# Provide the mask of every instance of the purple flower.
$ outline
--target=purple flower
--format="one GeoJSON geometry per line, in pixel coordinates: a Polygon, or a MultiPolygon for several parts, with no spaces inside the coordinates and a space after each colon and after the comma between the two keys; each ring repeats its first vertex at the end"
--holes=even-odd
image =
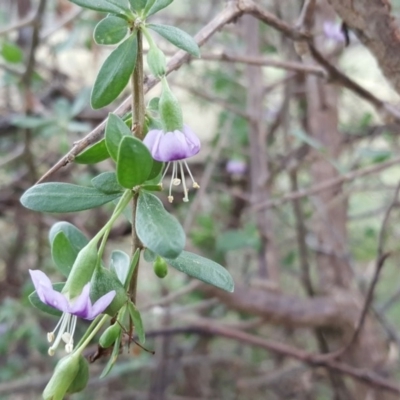
{"type": "Polygon", "coordinates": [[[93,305],[89,297],[90,289],[90,283],[87,283],[79,296],[73,299],[69,299],[68,294],[64,294],[54,290],[50,279],[41,270],[29,270],[31,277],[33,283],[39,298],[45,304],[59,310],[63,313],[55,329],[47,335],[48,339],[51,344],[54,340],[54,344],[49,349],[49,354],[53,355],[61,339],[66,343],[65,349],[69,354],[73,349],[73,337],[76,325],[77,317],[90,320],[94,319],[98,315],[102,313],[110,304],[114,298],[116,294],[114,290],[102,296],[93,305]],[[59,329],[56,339],[54,339],[55,333],[59,329]]]}
{"type": "Polygon", "coordinates": [[[226,165],[226,170],[229,174],[239,176],[241,176],[245,174],[247,170],[247,166],[245,162],[240,160],[229,160],[226,165]]]}
{"type": "Polygon", "coordinates": [[[165,132],[162,130],[153,130],[149,131],[144,140],[143,143],[147,146],[155,160],[163,162],[168,162],[182,160],[196,155],[200,150],[201,145],[199,139],[189,127],[185,125],[182,132],[178,130],[174,130],[173,132],[165,132]]]}
{"type": "Polygon", "coordinates": [[[340,43],[345,42],[345,37],[341,29],[340,25],[334,22],[330,21],[325,21],[323,24],[323,31],[326,38],[330,39],[335,42],[340,43]]]}
{"type": "Polygon", "coordinates": [[[199,138],[196,135],[188,126],[184,125],[183,130],[176,130],[165,133],[163,130],[156,129],[148,132],[143,142],[147,147],[155,160],[168,163],[163,174],[162,179],[165,177],[171,163],[173,167],[168,199],[170,203],[173,201],[172,190],[172,185],[178,186],[181,182],[178,176],[178,170],[180,171],[184,193],[184,202],[188,201],[188,193],[184,173],[184,166],[185,166],[192,180],[193,188],[199,188],[199,185],[196,183],[185,159],[189,158],[195,155],[200,151],[201,145],[199,138]]]}

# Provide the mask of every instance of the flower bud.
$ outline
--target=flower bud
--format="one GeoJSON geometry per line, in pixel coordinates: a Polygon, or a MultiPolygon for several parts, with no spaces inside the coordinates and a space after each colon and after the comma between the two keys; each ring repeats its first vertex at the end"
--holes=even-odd
{"type": "Polygon", "coordinates": [[[179,102],[170,89],[167,82],[165,77],[162,81],[162,93],[160,97],[159,104],[159,111],[163,127],[164,132],[172,132],[176,130],[183,131],[183,122],[182,111],[179,102]]]}
{"type": "Polygon", "coordinates": [[[116,314],[128,299],[128,297],[125,289],[116,275],[107,269],[103,267],[98,267],[93,274],[90,293],[90,299],[94,302],[102,296],[111,291],[115,290],[116,294],[112,302],[103,312],[113,317],[116,314]]]}
{"type": "Polygon", "coordinates": [[[43,400],[62,400],[67,392],[69,388],[72,384],[78,373],[80,365],[80,355],[75,354],[64,357],[60,360],[56,366],[53,375],[44,390],[43,395],[43,400]]]}
{"type": "Polygon", "coordinates": [[[159,278],[163,278],[167,275],[168,271],[168,269],[167,262],[162,257],[158,256],[157,257],[154,263],[153,264],[153,268],[155,273],[159,278]]]}
{"type": "Polygon", "coordinates": [[[69,387],[67,391],[68,394],[76,393],[82,391],[86,386],[88,382],[89,378],[89,365],[87,360],[81,354],[79,357],[79,366],[77,374],[75,378],[69,387]]]}
{"type": "Polygon", "coordinates": [[[90,280],[92,276],[98,261],[97,247],[97,243],[91,242],[80,250],[76,259],[73,265],[65,285],[62,291],[64,293],[69,293],[69,297],[73,298],[81,294],[83,288],[90,280]]]}
{"type": "Polygon", "coordinates": [[[117,338],[120,334],[121,332],[121,328],[119,324],[115,323],[115,324],[110,326],[104,331],[99,340],[99,345],[103,348],[107,348],[113,345],[117,338]]]}
{"type": "Polygon", "coordinates": [[[160,77],[165,75],[166,71],[166,59],[164,54],[156,45],[152,45],[149,50],[147,54],[147,62],[150,70],[152,74],[156,77],[160,77]]]}

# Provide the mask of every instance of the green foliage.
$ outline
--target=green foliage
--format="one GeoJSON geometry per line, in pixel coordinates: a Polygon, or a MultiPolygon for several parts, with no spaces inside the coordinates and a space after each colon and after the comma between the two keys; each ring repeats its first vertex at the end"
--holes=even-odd
{"type": "Polygon", "coordinates": [[[229,292],[233,292],[234,288],[234,283],[232,277],[226,269],[217,263],[213,261],[192,253],[185,251],[183,251],[176,259],[167,259],[168,264],[174,268],[206,283],[208,283],[229,292]]]}
{"type": "Polygon", "coordinates": [[[81,231],[71,224],[67,222],[58,222],[50,229],[49,237],[51,248],[51,252],[54,263],[64,276],[68,277],[72,267],[81,249],[85,247],[88,243],[86,236],[81,231]]]}
{"type": "Polygon", "coordinates": [[[91,104],[94,109],[98,109],[106,106],[116,99],[126,86],[135,67],[137,52],[137,42],[136,33],[134,33],[124,41],[110,54],[101,67],[94,84],[91,96],[91,104]]]}
{"type": "Polygon", "coordinates": [[[126,302],[128,298],[127,297],[126,291],[116,274],[105,268],[100,266],[96,268],[92,278],[92,282],[90,290],[90,297],[93,302],[97,301],[99,298],[113,290],[116,290],[116,295],[111,303],[104,312],[105,313],[113,317],[121,308],[126,302]]]}
{"type": "Polygon", "coordinates": [[[109,158],[110,156],[107,149],[106,143],[104,138],[98,142],[84,150],[84,151],[75,157],[74,162],[81,164],[94,164],[105,160],[109,158]]]}
{"type": "Polygon", "coordinates": [[[96,25],[93,36],[95,42],[100,45],[110,45],[119,43],[120,41],[124,39],[128,32],[129,26],[128,22],[124,19],[119,17],[113,16],[108,16],[102,20],[96,25]]]}
{"type": "Polygon", "coordinates": [[[117,167],[117,177],[119,184],[125,188],[130,189],[145,182],[149,176],[152,168],[153,159],[147,147],[137,138],[130,136],[124,136],[119,144],[117,167]]]}
{"type": "Polygon", "coordinates": [[[108,151],[111,157],[115,161],[117,161],[118,155],[119,146],[121,141],[124,136],[132,136],[132,132],[121,118],[114,114],[110,113],[107,122],[105,130],[105,140],[108,151]]]}
{"type": "Polygon", "coordinates": [[[76,4],[84,8],[107,13],[116,14],[125,14],[129,15],[130,11],[126,1],[108,0],[70,0],[71,2],[76,4]]]}
{"type": "Polygon", "coordinates": [[[4,58],[4,60],[10,63],[19,63],[23,61],[23,53],[20,47],[10,42],[4,41],[1,45],[0,55],[4,58]]]}
{"type": "Polygon", "coordinates": [[[55,213],[65,213],[85,210],[97,207],[106,203],[110,202],[120,196],[120,193],[112,194],[106,194],[94,188],[86,187],[65,183],[42,183],[34,186],[28,189],[23,195],[20,200],[23,206],[35,211],[55,213]]]}
{"type": "Polygon", "coordinates": [[[124,190],[118,182],[115,172],[105,172],[92,179],[91,184],[97,189],[102,192],[106,194],[114,194],[118,193],[122,194],[123,190],[124,190]]]}
{"type": "Polygon", "coordinates": [[[140,343],[144,344],[145,342],[145,333],[140,313],[136,308],[132,302],[131,301],[128,305],[129,314],[135,328],[135,332],[138,337],[140,343]]]}
{"type": "Polygon", "coordinates": [[[129,0],[130,5],[131,9],[137,13],[139,13],[143,10],[144,10],[146,6],[147,0],[129,0]]]}
{"type": "Polygon", "coordinates": [[[110,266],[110,271],[114,272],[122,284],[123,286],[126,283],[130,268],[130,259],[128,255],[124,252],[119,250],[114,250],[111,255],[110,266]]]}
{"type": "Polygon", "coordinates": [[[158,0],[152,1],[154,0],[148,0],[145,10],[145,14],[146,16],[150,16],[165,8],[173,2],[175,0],[158,0]]]}
{"type": "Polygon", "coordinates": [[[138,200],[135,225],[138,236],[144,246],[160,256],[172,259],[178,257],[183,250],[185,243],[185,235],[183,229],[175,217],[168,213],[164,208],[160,200],[155,196],[144,191],[140,191],[138,200]]]}
{"type": "Polygon", "coordinates": [[[173,26],[156,24],[148,24],[147,27],[153,30],[180,49],[184,50],[190,54],[196,57],[200,57],[200,51],[198,46],[195,40],[188,34],[182,30],[173,26]]]}
{"type": "Polygon", "coordinates": [[[115,323],[107,328],[103,333],[99,339],[99,345],[104,348],[108,348],[112,346],[120,335],[121,333],[121,328],[119,324],[115,323]]]}

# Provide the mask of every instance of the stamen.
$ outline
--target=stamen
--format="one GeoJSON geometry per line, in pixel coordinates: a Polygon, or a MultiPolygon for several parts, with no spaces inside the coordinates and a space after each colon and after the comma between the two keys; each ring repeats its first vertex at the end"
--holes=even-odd
{"type": "Polygon", "coordinates": [[[48,332],[47,335],[47,339],[49,343],[52,343],[54,339],[54,332],[48,332]]]}
{"type": "Polygon", "coordinates": [[[186,185],[185,179],[183,166],[182,162],[179,162],[180,169],[181,173],[183,189],[184,193],[183,201],[186,202],[190,201],[189,200],[188,195],[188,191],[186,185]]]}
{"type": "Polygon", "coordinates": [[[55,340],[52,346],[49,348],[48,353],[50,356],[54,355],[55,351],[64,335],[63,335],[70,322],[71,314],[65,313],[63,313],[59,322],[56,328],[60,325],[59,331],[55,340]]]}
{"type": "Polygon", "coordinates": [[[166,173],[167,173],[170,166],[171,162],[168,162],[168,163],[165,168],[165,169],[161,178],[161,184],[164,179],[166,175],[166,173]]]}
{"type": "Polygon", "coordinates": [[[173,162],[173,167],[171,180],[169,188],[169,191],[168,200],[171,204],[173,201],[173,197],[171,193],[172,193],[172,186],[177,173],[176,168],[176,164],[177,163],[173,162]]]}
{"type": "Polygon", "coordinates": [[[189,174],[192,181],[192,187],[196,189],[199,189],[200,188],[199,184],[195,181],[193,176],[188,165],[186,161],[183,161],[183,163],[184,163],[189,174]]]}

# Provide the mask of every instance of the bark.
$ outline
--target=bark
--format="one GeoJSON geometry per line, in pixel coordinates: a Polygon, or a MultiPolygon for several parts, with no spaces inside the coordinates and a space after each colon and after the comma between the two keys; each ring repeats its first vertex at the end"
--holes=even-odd
{"type": "Polygon", "coordinates": [[[355,33],[358,38],[371,52],[375,57],[384,75],[393,86],[396,91],[400,94],[400,33],[395,20],[391,13],[391,6],[389,0],[328,0],[337,13],[351,30],[355,33]]]}

